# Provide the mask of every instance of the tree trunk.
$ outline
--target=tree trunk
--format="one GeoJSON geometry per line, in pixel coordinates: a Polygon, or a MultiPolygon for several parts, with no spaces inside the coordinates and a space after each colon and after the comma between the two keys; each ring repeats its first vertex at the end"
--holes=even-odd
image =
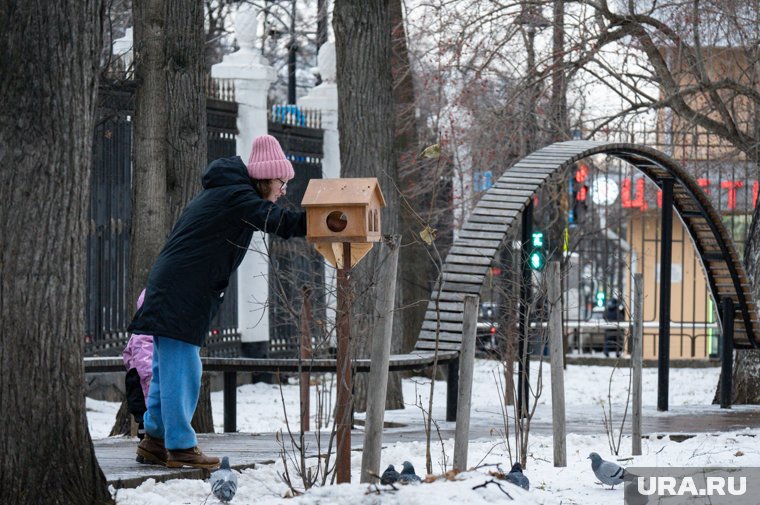
{"type": "MultiPolygon", "coordinates": [[[[138,83],[135,104],[133,202],[132,227],[130,241],[130,299],[135,299],[146,283],[148,274],[172,227],[189,201],[200,189],[200,176],[207,163],[207,118],[206,113],[204,51],[205,40],[203,3],[174,0],[134,0],[135,33],[135,77],[138,83]]],[[[193,424],[197,432],[214,432],[208,378],[204,378],[193,424]]],[[[126,409],[120,409],[112,433],[130,425],[123,417],[126,409]]]]}
{"type": "Polygon", "coordinates": [[[84,397],[83,352],[87,216],[97,76],[102,37],[102,2],[59,2],[5,2],[0,9],[0,26],[4,26],[0,52],[0,162],[4,168],[0,173],[0,280],[0,318],[4,335],[0,356],[0,503],[47,504],[80,504],[113,503],[103,474],[97,462],[87,425],[84,397]]]}
{"type": "MultiPolygon", "coordinates": [[[[341,177],[377,177],[388,205],[382,212],[382,234],[398,233],[398,200],[396,189],[398,181],[394,156],[394,122],[391,67],[391,20],[388,2],[381,0],[336,0],[333,22],[336,40],[337,80],[339,100],[339,122],[341,170],[341,177]]],[[[351,279],[353,298],[351,313],[351,348],[354,356],[367,356],[370,349],[368,339],[376,322],[374,289],[377,280],[373,277],[378,270],[378,248],[374,248],[352,272],[351,279]]],[[[354,384],[354,408],[363,412],[366,404],[366,375],[357,375],[354,384]]],[[[389,379],[388,402],[392,408],[400,408],[403,404],[398,374],[389,379]]]]}
{"type": "Polygon", "coordinates": [[[165,65],[166,39],[163,29],[166,24],[164,0],[135,0],[133,5],[135,78],[137,85],[135,101],[132,206],[133,211],[130,241],[130,265],[129,300],[136,300],[139,293],[144,287],[152,265],[166,239],[170,227],[167,203],[167,169],[166,164],[168,148],[168,105],[166,96],[167,74],[165,65]]]}
{"type": "Polygon", "coordinates": [[[419,234],[427,225],[433,228],[431,202],[433,192],[429,180],[422,176],[423,164],[418,162],[419,143],[416,126],[415,109],[415,92],[408,52],[401,0],[392,0],[391,4],[392,42],[392,65],[394,84],[395,120],[395,149],[401,190],[400,207],[400,224],[402,232],[402,247],[399,252],[399,301],[396,305],[404,308],[395,314],[400,323],[401,345],[395,352],[408,352],[413,349],[421,328],[431,291],[431,282],[436,276],[436,266],[419,234]]]}

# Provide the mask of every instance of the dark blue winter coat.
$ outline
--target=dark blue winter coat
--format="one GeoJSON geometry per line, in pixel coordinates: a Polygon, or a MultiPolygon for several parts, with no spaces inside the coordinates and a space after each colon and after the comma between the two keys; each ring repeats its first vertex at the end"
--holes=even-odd
{"type": "Polygon", "coordinates": [[[306,236],[306,219],[304,211],[289,211],[262,198],[256,191],[240,157],[217,159],[209,165],[202,178],[203,189],[185,208],[151,269],[147,282],[145,299],[128,328],[130,332],[172,338],[200,346],[203,344],[210,322],[216,314],[222,301],[222,292],[228,285],[230,276],[240,264],[256,230],[273,233],[283,238],[306,236]]]}

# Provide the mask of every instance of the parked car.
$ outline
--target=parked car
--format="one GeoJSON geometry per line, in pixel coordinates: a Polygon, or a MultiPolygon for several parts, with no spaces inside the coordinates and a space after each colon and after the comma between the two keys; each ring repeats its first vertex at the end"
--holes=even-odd
{"type": "Polygon", "coordinates": [[[626,326],[619,327],[620,322],[624,321],[624,315],[619,315],[617,321],[608,320],[610,308],[594,306],[590,318],[585,321],[569,321],[567,325],[571,328],[568,339],[569,348],[577,349],[581,352],[605,351],[605,336],[613,343],[608,350],[617,353],[622,351],[626,330],[626,326]]]}
{"type": "Polygon", "coordinates": [[[477,350],[485,352],[493,352],[498,349],[498,345],[497,341],[499,324],[498,319],[498,304],[491,302],[485,302],[480,304],[478,318],[476,328],[476,346],[477,350]]]}

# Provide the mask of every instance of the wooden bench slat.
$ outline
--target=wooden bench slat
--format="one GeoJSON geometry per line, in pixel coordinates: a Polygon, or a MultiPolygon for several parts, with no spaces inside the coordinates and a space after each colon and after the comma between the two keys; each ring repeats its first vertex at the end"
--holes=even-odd
{"type": "Polygon", "coordinates": [[[452,263],[445,263],[443,267],[443,273],[458,273],[482,276],[486,275],[489,267],[485,265],[479,265],[452,263]]]}
{"type": "Polygon", "coordinates": [[[422,326],[422,330],[428,330],[433,332],[437,329],[442,332],[451,332],[462,333],[463,323],[460,318],[460,321],[446,321],[424,320],[422,326]]]}
{"type": "MultiPolygon", "coordinates": [[[[462,345],[458,343],[439,342],[437,348],[441,351],[458,351],[462,345]]],[[[427,341],[418,341],[415,347],[416,349],[425,350],[436,350],[436,343],[427,341]]]]}
{"type": "Polygon", "coordinates": [[[486,256],[473,256],[457,251],[457,252],[449,254],[446,259],[446,263],[455,263],[473,265],[490,266],[493,258],[486,256]]]}

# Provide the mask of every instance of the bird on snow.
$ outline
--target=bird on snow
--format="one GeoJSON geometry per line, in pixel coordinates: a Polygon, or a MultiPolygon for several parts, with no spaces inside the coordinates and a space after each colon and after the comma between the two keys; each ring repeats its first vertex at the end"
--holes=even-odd
{"type": "Polygon", "coordinates": [[[399,476],[399,483],[403,484],[416,483],[421,482],[421,478],[416,475],[413,465],[408,461],[403,461],[403,468],[399,476]]]}
{"type": "Polygon", "coordinates": [[[235,494],[237,489],[237,475],[231,469],[229,463],[229,458],[225,456],[222,460],[220,468],[212,473],[209,480],[213,495],[223,503],[227,503],[231,501],[235,494]]]}
{"type": "Polygon", "coordinates": [[[622,483],[626,477],[626,473],[624,469],[615,463],[603,460],[596,452],[591,452],[587,459],[591,459],[592,470],[598,479],[604,484],[610,485],[613,490],[614,486],[622,483]]]}
{"type": "Polygon", "coordinates": [[[394,465],[390,464],[387,468],[382,474],[380,479],[380,483],[385,485],[389,485],[398,481],[399,479],[399,473],[395,469],[394,465]]]}
{"type": "Polygon", "coordinates": [[[506,480],[509,482],[526,490],[529,490],[529,479],[523,474],[521,464],[517,461],[513,466],[510,471],[506,476],[506,480]]]}

